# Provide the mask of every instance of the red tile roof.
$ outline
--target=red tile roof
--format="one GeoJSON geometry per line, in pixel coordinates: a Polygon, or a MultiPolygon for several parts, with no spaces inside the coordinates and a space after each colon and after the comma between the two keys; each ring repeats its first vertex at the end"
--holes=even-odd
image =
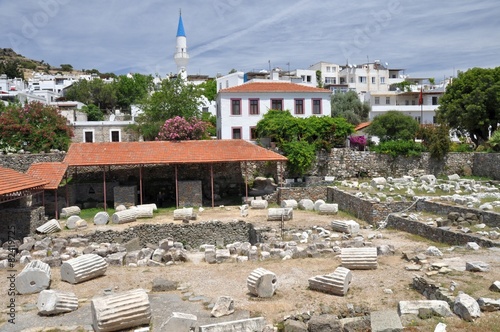
{"type": "Polygon", "coordinates": [[[18,192],[24,190],[37,189],[48,183],[47,181],[43,180],[36,179],[30,176],[16,171],[11,169],[0,167],[0,195],[5,195],[18,192]]]}
{"type": "Polygon", "coordinates": [[[261,93],[273,93],[277,92],[292,93],[304,93],[302,92],[310,93],[322,93],[331,94],[330,90],[308,86],[287,82],[251,82],[225,89],[220,90],[219,93],[252,93],[256,92],[261,93]]]}
{"type": "Polygon", "coordinates": [[[28,170],[27,174],[35,178],[47,181],[49,182],[44,187],[44,189],[53,190],[57,189],[63,178],[65,174],[68,167],[67,163],[61,162],[48,162],[44,163],[40,163],[32,164],[28,170]]]}
{"type": "Polygon", "coordinates": [[[363,129],[367,127],[372,123],[370,122],[364,122],[359,124],[355,127],[355,131],[358,131],[363,129]]]}
{"type": "Polygon", "coordinates": [[[253,161],[287,161],[286,157],[246,141],[242,140],[205,140],[201,141],[182,141],[178,142],[164,141],[132,142],[92,143],[75,143],[71,144],[64,161],[70,166],[124,165],[153,164],[178,164],[201,163],[228,162],[253,161]]]}

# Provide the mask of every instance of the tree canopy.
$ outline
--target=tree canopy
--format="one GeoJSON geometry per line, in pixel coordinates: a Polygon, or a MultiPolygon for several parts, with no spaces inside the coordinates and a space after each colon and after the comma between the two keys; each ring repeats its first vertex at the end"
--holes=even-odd
{"type": "Polygon", "coordinates": [[[47,152],[51,149],[67,150],[70,140],[73,135],[72,128],[68,126],[65,118],[59,114],[57,108],[37,102],[31,102],[23,106],[16,104],[12,104],[6,107],[0,114],[0,149],[6,151],[14,151],[24,149],[33,152],[47,152]]]}
{"type": "Polygon", "coordinates": [[[369,127],[366,130],[368,134],[379,137],[382,142],[396,140],[412,140],[414,139],[419,128],[418,122],[412,117],[395,110],[392,110],[382,115],[376,116],[369,127]]]}
{"type": "Polygon", "coordinates": [[[144,75],[136,73],[136,74],[131,75],[132,77],[126,75],[122,75],[118,76],[117,80],[113,83],[116,89],[117,101],[117,105],[123,110],[130,110],[131,105],[138,102],[147,97],[148,93],[153,90],[153,77],[150,75],[144,75]]]}
{"type": "Polygon", "coordinates": [[[465,72],[460,72],[457,77],[448,85],[444,94],[440,101],[440,105],[437,111],[438,119],[443,121],[451,127],[463,132],[468,133],[475,144],[479,145],[488,139],[489,127],[494,131],[497,129],[497,124],[500,123],[500,66],[492,69],[477,68],[473,68],[465,72]]]}
{"type": "Polygon", "coordinates": [[[103,111],[111,111],[116,107],[117,103],[116,89],[113,84],[104,82],[103,80],[99,79],[87,80],[83,79],[72,84],[67,90],[64,97],[68,100],[80,101],[85,104],[93,104],[103,111]]]}
{"type": "Polygon", "coordinates": [[[2,74],[6,74],[8,78],[20,78],[24,79],[24,75],[23,71],[21,67],[21,63],[17,60],[9,60],[11,61],[6,61],[4,62],[0,61],[0,75],[2,74]]]}
{"type": "Polygon", "coordinates": [[[133,126],[133,129],[143,136],[145,140],[154,140],[166,120],[177,116],[182,117],[188,120],[192,118],[201,118],[201,112],[199,108],[201,100],[202,91],[199,87],[192,84],[187,84],[181,79],[174,78],[163,80],[160,87],[153,94],[149,95],[139,103],[143,112],[136,118],[137,124],[133,126]]]}
{"type": "Polygon", "coordinates": [[[215,79],[210,79],[200,84],[199,86],[202,90],[202,94],[210,101],[215,101],[217,93],[217,84],[215,79]]]}
{"type": "Polygon", "coordinates": [[[333,95],[331,99],[332,117],[342,117],[346,118],[349,123],[356,125],[367,120],[371,108],[369,104],[361,102],[358,97],[356,91],[349,91],[346,93],[337,93],[333,95]]]}

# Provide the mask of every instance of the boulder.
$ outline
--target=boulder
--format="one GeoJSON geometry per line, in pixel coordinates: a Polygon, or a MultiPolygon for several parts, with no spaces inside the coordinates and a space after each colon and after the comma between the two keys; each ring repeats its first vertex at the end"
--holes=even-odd
{"type": "Polygon", "coordinates": [[[489,263],[488,265],[487,263],[480,261],[477,261],[473,262],[466,262],[466,271],[477,272],[488,272],[490,269],[489,263]]]}
{"type": "Polygon", "coordinates": [[[211,316],[216,318],[228,315],[234,313],[234,301],[231,297],[227,296],[220,296],[215,303],[215,304],[211,312],[211,316]]]}
{"type": "Polygon", "coordinates": [[[481,313],[479,305],[475,299],[465,293],[461,293],[455,298],[454,305],[454,309],[453,307],[454,312],[464,320],[469,321],[473,321],[475,319],[480,317],[481,313]]]}
{"type": "Polygon", "coordinates": [[[496,300],[489,298],[484,298],[482,297],[478,299],[477,302],[481,310],[481,311],[485,311],[489,312],[496,311],[500,310],[500,300],[496,300]]]}
{"type": "Polygon", "coordinates": [[[418,315],[420,309],[429,309],[435,316],[446,317],[453,316],[453,313],[449,305],[446,301],[436,300],[417,300],[415,301],[399,301],[398,310],[400,315],[409,314],[418,315]]]}
{"type": "Polygon", "coordinates": [[[500,281],[494,281],[490,287],[489,288],[490,291],[499,292],[500,292],[500,281]]]}

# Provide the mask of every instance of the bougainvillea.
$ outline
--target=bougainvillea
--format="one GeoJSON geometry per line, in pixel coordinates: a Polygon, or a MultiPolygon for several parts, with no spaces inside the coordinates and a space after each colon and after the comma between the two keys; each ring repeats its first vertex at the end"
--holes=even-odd
{"type": "Polygon", "coordinates": [[[199,140],[207,137],[207,123],[196,118],[192,118],[187,120],[180,116],[176,116],[176,117],[166,120],[155,140],[173,141],[186,140],[199,140]]]}
{"type": "Polygon", "coordinates": [[[349,139],[350,143],[350,147],[359,149],[362,152],[367,144],[367,140],[365,136],[350,136],[349,139]]]}
{"type": "Polygon", "coordinates": [[[67,120],[61,115],[56,107],[48,106],[38,102],[31,102],[22,106],[17,104],[9,105],[5,110],[0,113],[0,150],[5,151],[17,151],[23,149],[32,152],[47,152],[51,149],[67,150],[73,133],[72,128],[67,124],[67,120]]]}

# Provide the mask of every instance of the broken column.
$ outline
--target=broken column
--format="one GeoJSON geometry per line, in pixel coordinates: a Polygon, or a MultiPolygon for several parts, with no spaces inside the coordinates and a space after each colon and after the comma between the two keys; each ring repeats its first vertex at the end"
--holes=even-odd
{"type": "Polygon", "coordinates": [[[109,221],[110,218],[108,213],[104,211],[100,211],[102,212],[98,212],[94,217],[94,224],[97,225],[106,225],[109,221]]]}
{"type": "Polygon", "coordinates": [[[279,205],[283,208],[289,208],[296,209],[298,206],[298,204],[296,200],[292,199],[288,200],[285,200],[281,201],[281,205],[279,205]]]}
{"type": "Polygon", "coordinates": [[[61,230],[61,227],[59,223],[56,219],[52,219],[47,222],[36,228],[36,231],[43,234],[49,234],[57,232],[61,230]]]}
{"type": "Polygon", "coordinates": [[[105,273],[108,265],[106,261],[102,257],[95,254],[87,254],[65,261],[61,266],[61,280],[68,282],[72,284],[75,284],[98,277],[105,273]]]}
{"type": "Polygon", "coordinates": [[[289,208],[269,208],[268,211],[268,215],[267,220],[270,221],[281,221],[281,220],[285,221],[292,220],[293,218],[293,209],[289,208]]]}
{"type": "Polygon", "coordinates": [[[96,332],[102,332],[123,330],[142,325],[149,325],[151,318],[151,308],[148,295],[144,289],[136,289],[125,292],[99,297],[92,299],[91,304],[93,327],[96,332]]]}
{"type": "Polygon", "coordinates": [[[151,209],[154,211],[157,211],[158,209],[156,204],[155,203],[151,203],[149,204],[145,204],[137,205],[137,208],[143,208],[141,207],[151,209]]]}
{"type": "Polygon", "coordinates": [[[330,203],[324,203],[326,204],[321,204],[318,209],[318,213],[321,215],[334,215],[338,213],[338,204],[330,203]]]}
{"type": "Polygon", "coordinates": [[[137,217],[136,212],[134,209],[128,209],[123,211],[115,212],[112,216],[112,222],[116,224],[121,224],[136,221],[137,217]]]}
{"type": "Polygon", "coordinates": [[[136,213],[136,217],[137,219],[144,218],[153,218],[153,208],[151,207],[146,206],[142,206],[134,209],[136,213]]]}
{"type": "Polygon", "coordinates": [[[332,274],[316,276],[309,279],[309,287],[310,289],[319,291],[334,295],[345,296],[349,288],[350,284],[352,280],[352,273],[349,269],[342,267],[337,267],[335,271],[332,274]]]}
{"type": "Polygon", "coordinates": [[[268,205],[268,201],[263,199],[259,199],[261,200],[252,200],[250,204],[252,209],[267,209],[268,205]]]}
{"type": "Polygon", "coordinates": [[[276,274],[263,268],[258,268],[253,270],[247,278],[247,286],[251,294],[263,298],[269,298],[273,296],[278,286],[276,274]]]}
{"type": "Polygon", "coordinates": [[[346,220],[348,221],[342,220],[335,220],[331,222],[331,224],[332,230],[348,234],[355,235],[359,233],[360,227],[360,226],[356,221],[352,220],[346,220]]]}
{"type": "Polygon", "coordinates": [[[78,307],[78,299],[73,292],[64,292],[53,290],[43,290],[38,297],[37,306],[40,315],[53,315],[70,312],[76,310],[78,307]]]}
{"type": "Polygon", "coordinates": [[[378,265],[377,258],[377,249],[374,247],[370,247],[366,248],[341,248],[341,258],[342,266],[349,269],[356,270],[377,269],[378,265]]]}
{"type": "Polygon", "coordinates": [[[174,220],[196,220],[196,213],[195,213],[193,208],[181,208],[183,209],[178,209],[174,210],[173,217],[174,220]]]}
{"type": "Polygon", "coordinates": [[[19,294],[28,294],[37,293],[49,287],[51,275],[50,266],[47,264],[39,260],[34,260],[26,265],[24,269],[18,275],[15,280],[16,289],[19,294]]]}
{"type": "Polygon", "coordinates": [[[66,218],[73,215],[79,215],[81,211],[79,207],[77,206],[69,206],[71,207],[66,207],[61,209],[60,217],[62,218],[66,218]]]}
{"type": "Polygon", "coordinates": [[[77,227],[77,222],[82,219],[80,217],[76,215],[71,215],[66,221],[66,227],[69,229],[76,229],[77,227]]]}

